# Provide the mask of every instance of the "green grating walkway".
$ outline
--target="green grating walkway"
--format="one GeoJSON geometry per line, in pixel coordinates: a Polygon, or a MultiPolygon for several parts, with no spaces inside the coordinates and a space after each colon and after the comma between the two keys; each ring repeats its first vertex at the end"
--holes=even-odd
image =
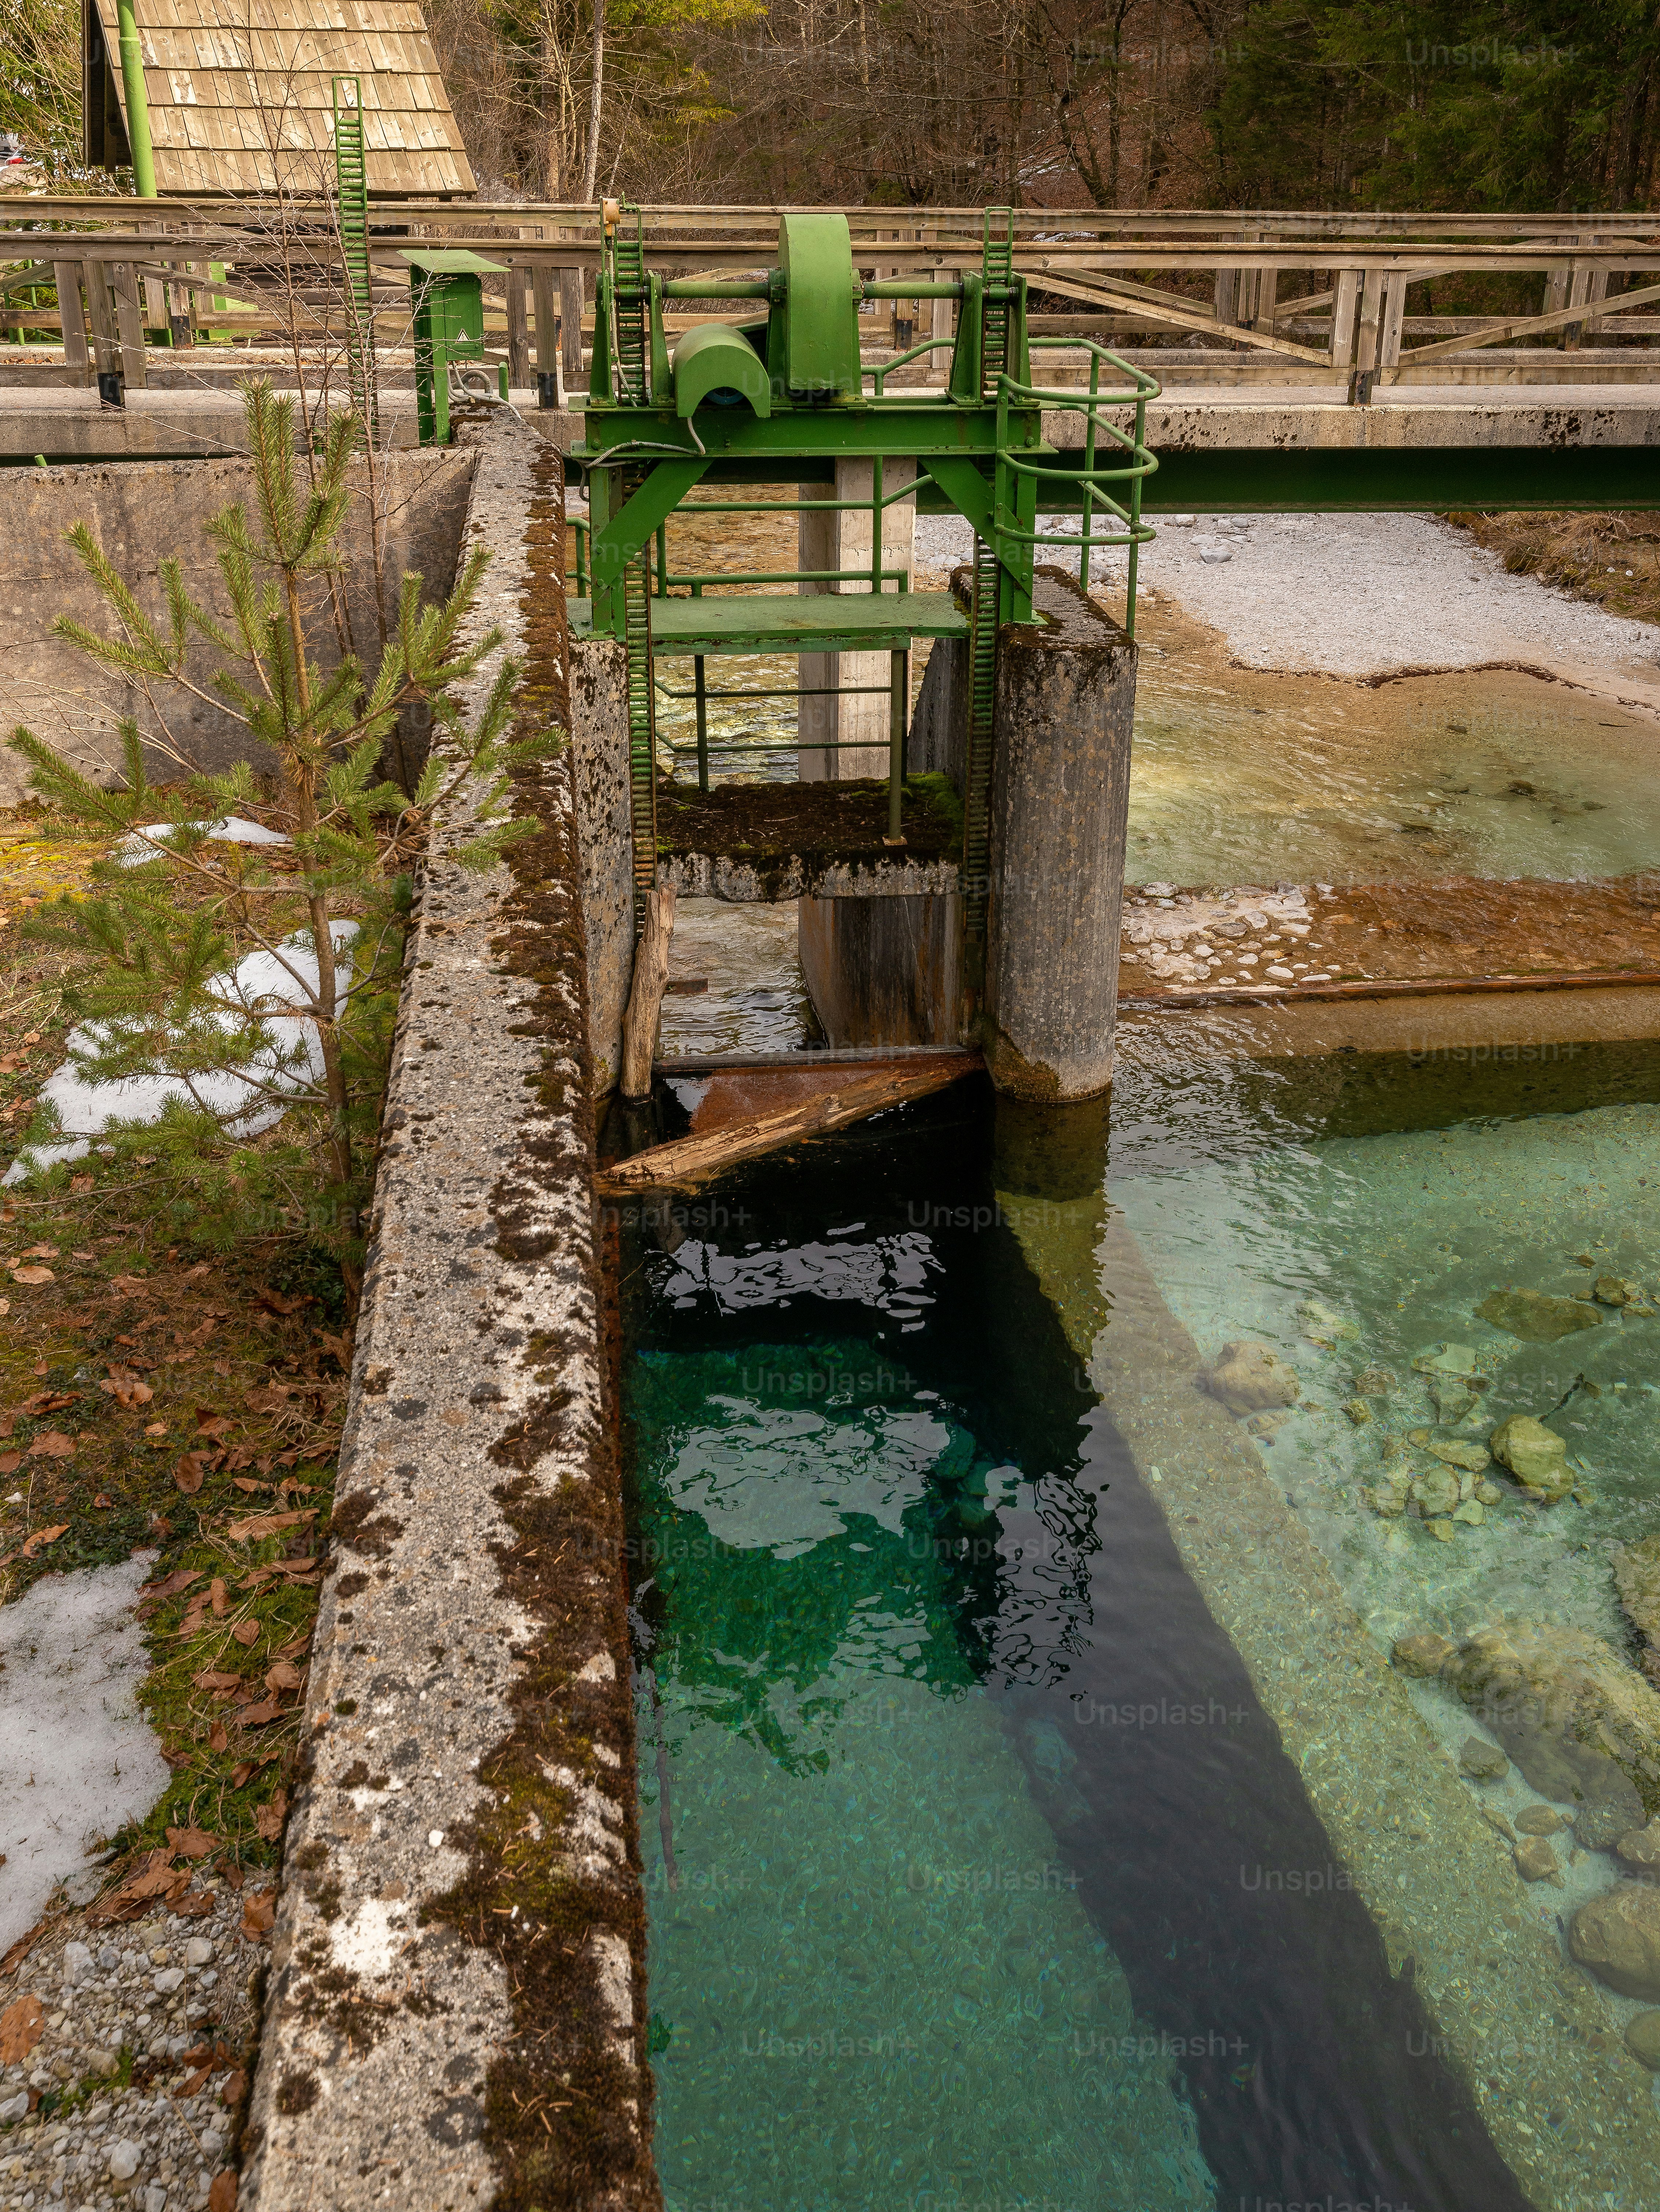
{"type": "MultiPolygon", "coordinates": [[[[725,598],[654,597],[649,605],[653,654],[686,656],[751,653],[905,650],[915,637],[968,636],[969,621],[949,592],[885,593],[880,596],[789,593],[725,598]]],[[[572,635],[593,635],[592,601],[573,598],[568,604],[572,635]]]]}

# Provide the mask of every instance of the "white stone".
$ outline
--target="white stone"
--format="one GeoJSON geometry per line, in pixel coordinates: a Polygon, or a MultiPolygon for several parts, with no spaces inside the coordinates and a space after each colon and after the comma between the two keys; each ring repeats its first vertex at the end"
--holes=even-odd
{"type": "Polygon", "coordinates": [[[214,1956],[214,1946],[211,1939],[200,1936],[188,1940],[184,1948],[184,1957],[186,1966],[199,1967],[208,1965],[214,1956]]]}
{"type": "Polygon", "coordinates": [[[142,2151],[139,2144],[124,2137],[111,2147],[108,2157],[108,2170],[112,2179],[119,2180],[131,2179],[137,2173],[142,2157],[142,2151]]]}
{"type": "Polygon", "coordinates": [[[1207,564],[1214,565],[1229,562],[1233,558],[1231,548],[1219,544],[1210,544],[1203,546],[1201,550],[1201,562],[1207,564]]]}
{"type": "Polygon", "coordinates": [[[63,1957],[63,1978],[66,1984],[72,1985],[90,1977],[94,1956],[88,1947],[78,1942],[71,1942],[66,1945],[63,1957]]]}
{"type": "Polygon", "coordinates": [[[166,2212],[168,2191],[163,2185],[153,2184],[145,2191],[143,2201],[144,2212],[166,2212]]]}
{"type": "Polygon", "coordinates": [[[170,1996],[176,1992],[185,1980],[185,1970],[179,1967],[170,1967],[156,1972],[153,1985],[158,1995],[170,1996]]]}
{"type": "Polygon", "coordinates": [[[7,2124],[21,2118],[28,2111],[28,2098],[26,2091],[0,2103],[0,2124],[7,2124]]]}

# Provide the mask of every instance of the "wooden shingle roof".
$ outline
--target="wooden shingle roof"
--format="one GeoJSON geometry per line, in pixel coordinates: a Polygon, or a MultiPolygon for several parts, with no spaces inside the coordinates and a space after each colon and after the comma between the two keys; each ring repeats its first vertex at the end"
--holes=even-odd
{"type": "MultiPolygon", "coordinates": [[[[134,0],[145,75],[157,190],[161,195],[318,189],[333,177],[331,77],[353,74],[362,81],[368,191],[380,196],[472,193],[476,187],[418,0],[134,0]]],[[[115,0],[92,0],[99,15],[125,119],[115,0]]]]}

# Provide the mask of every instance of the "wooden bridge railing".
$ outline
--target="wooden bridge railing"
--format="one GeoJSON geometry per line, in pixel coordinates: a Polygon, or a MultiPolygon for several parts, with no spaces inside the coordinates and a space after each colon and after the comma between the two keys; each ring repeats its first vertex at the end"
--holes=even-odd
{"type": "MultiPolygon", "coordinates": [[[[1660,225],[1651,215],[1533,216],[1025,210],[1015,211],[1016,264],[1045,295],[1091,319],[1090,335],[1201,342],[1206,363],[1253,358],[1262,368],[1348,381],[1352,398],[1446,361],[1468,382],[1488,349],[1545,341],[1566,354],[1614,340],[1622,376],[1660,375],[1660,317],[1638,312],[1660,301],[1660,225]],[[1470,274],[1543,278],[1539,311],[1507,318],[1408,310],[1413,286],[1470,274]]],[[[158,341],[296,336],[323,349],[344,338],[339,257],[331,207],[325,201],[133,200],[35,194],[0,198],[0,330],[61,331],[65,372],[89,380],[100,367],[120,366],[136,385],[158,341]],[[31,303],[31,292],[51,286],[68,313],[31,303]]],[[[408,341],[407,273],[394,246],[417,236],[471,247],[510,265],[493,325],[516,384],[553,365],[556,342],[568,381],[579,375],[581,283],[599,258],[599,212],[595,207],[405,200],[372,205],[379,337],[408,341]]],[[[778,208],[657,206],[644,209],[648,263],[680,275],[754,273],[776,258],[778,208]]],[[[982,210],[881,208],[848,210],[858,264],[888,276],[946,275],[980,264],[982,210]]],[[[932,334],[950,341],[950,303],[933,302],[932,334]]],[[[1563,381],[1591,365],[1562,362],[1563,381]]],[[[1491,374],[1514,374],[1515,354],[1491,374]]]]}

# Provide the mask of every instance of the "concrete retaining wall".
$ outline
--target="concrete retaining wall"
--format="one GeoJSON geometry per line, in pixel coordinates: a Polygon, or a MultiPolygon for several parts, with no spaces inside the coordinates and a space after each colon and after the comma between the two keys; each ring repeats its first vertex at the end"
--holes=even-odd
{"type": "MultiPolygon", "coordinates": [[[[453,860],[467,810],[438,825],[417,892],[334,1517],[332,1566],[319,1617],[307,1714],[307,1762],[289,1825],[264,2032],[247,2136],[242,2212],[356,2212],[393,2205],[447,2212],[506,2202],[628,2211],[660,2203],[650,2161],[642,1912],[618,1485],[607,1405],[594,1220],[585,896],[577,847],[579,752],[570,749],[520,781],[516,807],[539,824],[508,867],[474,876],[453,860]]],[[[569,676],[556,573],[544,554],[558,512],[557,460],[531,429],[503,416],[482,429],[466,529],[496,550],[478,622],[500,623],[524,670],[525,714],[562,713],[569,676]]]]}
{"type": "MultiPolygon", "coordinates": [[[[0,544],[5,548],[4,585],[0,586],[0,722],[8,732],[21,722],[96,777],[120,759],[116,723],[125,714],[149,725],[142,697],[77,649],[52,635],[52,622],[63,612],[109,635],[115,623],[64,534],[76,522],[89,522],[97,544],[149,614],[161,617],[164,605],[157,573],[162,558],[179,557],[188,590],[215,617],[228,607],[205,524],[226,507],[251,498],[252,465],[245,460],[222,459],[0,470],[0,544]]],[[[419,571],[433,594],[449,589],[475,465],[470,449],[382,454],[376,470],[392,594],[404,569],[419,571]]],[[[242,726],[210,699],[194,700],[169,688],[164,696],[168,726],[181,750],[208,769],[220,769],[251,751],[242,726]]],[[[343,538],[350,561],[346,607],[358,651],[379,653],[367,465],[354,468],[357,489],[343,538]]],[[[0,805],[15,804],[24,793],[23,765],[15,754],[0,751],[0,805]]],[[[205,688],[225,657],[198,643],[188,665],[205,688]]],[[[149,774],[161,780],[182,772],[157,750],[149,754],[149,774]]],[[[425,744],[422,732],[406,732],[412,750],[425,744]]],[[[320,580],[311,588],[322,602],[328,588],[320,580]]]]}

